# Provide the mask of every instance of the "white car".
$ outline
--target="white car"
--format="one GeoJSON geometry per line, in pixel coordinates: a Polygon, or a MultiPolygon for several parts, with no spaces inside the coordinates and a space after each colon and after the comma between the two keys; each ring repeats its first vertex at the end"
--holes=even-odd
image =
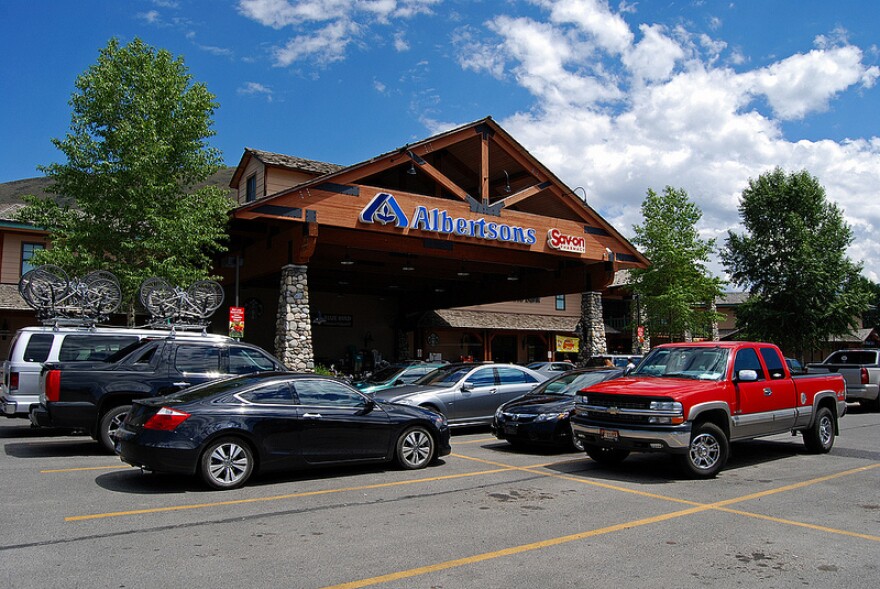
{"type": "Polygon", "coordinates": [[[538,372],[546,374],[549,377],[554,376],[571,370],[577,367],[573,363],[566,361],[556,361],[554,362],[547,361],[543,362],[534,362],[527,365],[527,367],[538,372]]]}

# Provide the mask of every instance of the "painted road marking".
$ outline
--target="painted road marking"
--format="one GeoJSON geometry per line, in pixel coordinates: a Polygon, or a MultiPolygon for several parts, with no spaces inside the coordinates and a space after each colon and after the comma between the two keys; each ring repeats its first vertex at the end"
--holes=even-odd
{"type": "MultiPolygon", "coordinates": [[[[457,559],[360,580],[325,587],[322,589],[358,589],[422,575],[549,547],[597,536],[630,529],[708,511],[715,510],[737,503],[797,489],[842,477],[856,474],[880,467],[880,463],[868,466],[861,467],[781,487],[709,504],[700,505],[687,509],[574,534],[457,559]]],[[[867,536],[871,540],[880,541],[879,537],[867,536]]],[[[743,515],[754,515],[743,511],[743,515]]],[[[736,510],[721,510],[732,512],[736,510]]]]}
{"type": "Polygon", "coordinates": [[[122,465],[87,467],[59,469],[51,469],[39,470],[40,474],[59,473],[86,471],[107,470],[135,468],[131,466],[122,464],[122,465]]]}

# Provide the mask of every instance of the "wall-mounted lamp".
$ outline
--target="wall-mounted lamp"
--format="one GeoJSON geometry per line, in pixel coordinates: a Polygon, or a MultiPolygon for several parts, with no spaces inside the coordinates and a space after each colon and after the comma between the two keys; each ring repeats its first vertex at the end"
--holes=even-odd
{"type": "Polygon", "coordinates": [[[572,194],[576,196],[577,196],[577,190],[580,189],[583,193],[583,202],[586,203],[587,199],[587,194],[585,189],[581,186],[578,186],[573,189],[572,194]]]}
{"type": "Polygon", "coordinates": [[[417,173],[416,169],[415,169],[413,161],[415,157],[410,151],[407,152],[411,159],[410,166],[406,173],[409,175],[416,175],[417,173]]]}
{"type": "Polygon", "coordinates": [[[511,188],[509,180],[509,175],[507,171],[503,170],[504,173],[506,178],[506,185],[504,189],[506,193],[510,193],[511,192],[511,188]]]}

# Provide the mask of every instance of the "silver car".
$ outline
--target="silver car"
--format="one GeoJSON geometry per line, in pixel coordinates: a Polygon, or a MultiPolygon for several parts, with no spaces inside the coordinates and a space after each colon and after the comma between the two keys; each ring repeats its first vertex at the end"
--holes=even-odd
{"type": "Polygon", "coordinates": [[[510,364],[469,364],[451,364],[440,368],[417,380],[414,384],[396,387],[375,393],[375,397],[380,400],[424,407],[445,415],[450,425],[467,425],[490,424],[498,407],[514,398],[530,391],[548,377],[526,367],[510,364]]]}

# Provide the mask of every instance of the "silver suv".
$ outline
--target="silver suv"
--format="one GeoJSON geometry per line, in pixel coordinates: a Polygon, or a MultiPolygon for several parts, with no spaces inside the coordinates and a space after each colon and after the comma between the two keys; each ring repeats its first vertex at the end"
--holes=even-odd
{"type": "Polygon", "coordinates": [[[39,405],[39,378],[43,362],[100,361],[126,346],[148,336],[167,336],[171,332],[166,330],[101,327],[58,327],[36,326],[18,329],[11,345],[8,359],[0,364],[0,409],[6,417],[27,417],[32,409],[39,405]]]}
{"type": "Polygon", "coordinates": [[[490,424],[498,407],[512,399],[528,392],[547,379],[546,375],[522,366],[510,364],[469,364],[449,364],[427,374],[410,385],[404,385],[377,392],[374,396],[380,400],[424,407],[446,416],[450,425],[465,425],[490,424]]]}

